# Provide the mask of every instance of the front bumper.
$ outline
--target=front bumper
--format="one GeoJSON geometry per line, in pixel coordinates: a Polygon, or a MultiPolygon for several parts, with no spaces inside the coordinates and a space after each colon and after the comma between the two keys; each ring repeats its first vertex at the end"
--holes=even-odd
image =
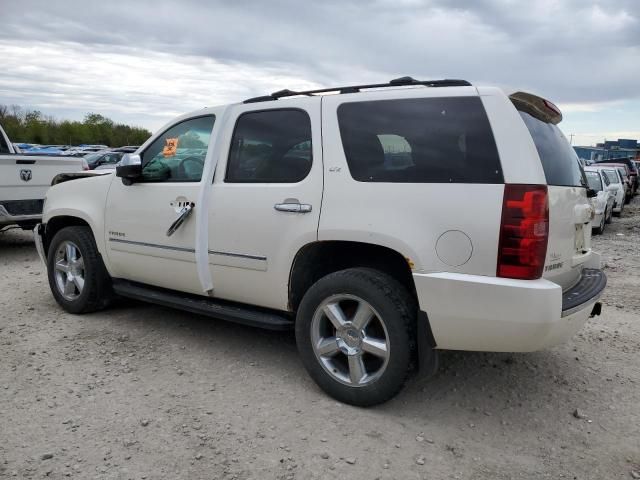
{"type": "Polygon", "coordinates": [[[44,247],[44,241],[43,236],[44,238],[45,225],[38,223],[33,231],[34,240],[37,252],[41,260],[46,267],[47,262],[46,261],[46,253],[44,247]]]}
{"type": "Polygon", "coordinates": [[[426,312],[437,348],[455,350],[525,352],[543,349],[566,341],[579,331],[593,312],[599,311],[595,306],[606,284],[606,277],[601,270],[585,268],[580,283],[564,293],[560,286],[548,280],[519,280],[453,273],[413,274],[421,310],[426,312]]]}

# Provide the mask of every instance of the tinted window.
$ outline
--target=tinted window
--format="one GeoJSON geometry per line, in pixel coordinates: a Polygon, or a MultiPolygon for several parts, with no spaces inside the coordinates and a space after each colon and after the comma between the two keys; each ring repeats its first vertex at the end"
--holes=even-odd
{"type": "Polygon", "coordinates": [[[148,182],[198,182],[201,178],[206,154],[215,118],[214,116],[205,116],[184,121],[173,126],[154,141],[142,154],[143,175],[142,180],[148,182]]]}
{"type": "Polygon", "coordinates": [[[3,135],[0,132],[0,153],[9,153],[9,149],[7,144],[5,140],[3,135]]]}
{"type": "Polygon", "coordinates": [[[525,112],[519,112],[523,119],[532,137],[542,163],[548,185],[563,186],[584,186],[583,175],[576,153],[566,140],[557,126],[540,120],[525,112]]]}
{"type": "Polygon", "coordinates": [[[486,114],[478,97],[459,97],[454,98],[424,98],[345,103],[338,108],[338,117],[343,147],[352,177],[357,181],[370,182],[440,183],[504,183],[498,154],[492,132],[486,114]]]}
{"type": "Polygon", "coordinates": [[[599,175],[597,172],[587,171],[585,173],[588,182],[589,188],[590,188],[596,191],[601,191],[602,189],[602,183],[599,175]]]}
{"type": "Polygon", "coordinates": [[[311,169],[312,159],[311,123],[308,114],[302,110],[282,109],[246,113],[241,115],[236,123],[229,155],[226,177],[226,182],[243,183],[294,183],[303,180],[311,169]]]}

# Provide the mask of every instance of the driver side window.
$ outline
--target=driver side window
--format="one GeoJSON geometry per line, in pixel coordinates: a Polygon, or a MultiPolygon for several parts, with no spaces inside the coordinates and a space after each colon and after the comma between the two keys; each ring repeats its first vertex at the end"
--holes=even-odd
{"type": "Polygon", "coordinates": [[[173,126],[156,139],[142,154],[142,181],[155,183],[164,182],[197,182],[201,180],[204,163],[215,119],[214,115],[210,115],[186,120],[173,126]]]}

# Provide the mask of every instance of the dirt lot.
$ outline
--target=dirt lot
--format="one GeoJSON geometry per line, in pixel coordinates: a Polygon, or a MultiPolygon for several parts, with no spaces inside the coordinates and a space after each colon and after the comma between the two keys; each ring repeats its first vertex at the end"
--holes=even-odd
{"type": "Polygon", "coordinates": [[[594,247],[604,253],[610,283],[604,296],[603,316],[590,320],[584,330],[566,345],[533,354],[443,353],[441,370],[434,378],[414,380],[394,401],[368,410],[342,405],[323,395],[307,376],[298,359],[292,335],[265,332],[149,305],[126,302],[105,312],[83,316],[67,315],[54,303],[34,247],[26,233],[13,231],[0,236],[0,478],[211,479],[330,478],[591,479],[640,478],[640,200],[639,196],[601,237],[594,237],[594,247]]]}

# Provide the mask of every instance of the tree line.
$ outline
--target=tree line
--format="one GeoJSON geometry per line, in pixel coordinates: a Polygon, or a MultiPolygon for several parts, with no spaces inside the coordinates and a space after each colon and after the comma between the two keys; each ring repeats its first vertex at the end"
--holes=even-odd
{"type": "Polygon", "coordinates": [[[34,143],[48,145],[102,144],[112,147],[127,145],[141,145],[152,133],[144,128],[117,123],[108,118],[96,113],[87,113],[82,121],[58,120],[37,110],[24,109],[16,105],[7,106],[0,104],[0,124],[11,141],[17,143],[34,143]]]}

